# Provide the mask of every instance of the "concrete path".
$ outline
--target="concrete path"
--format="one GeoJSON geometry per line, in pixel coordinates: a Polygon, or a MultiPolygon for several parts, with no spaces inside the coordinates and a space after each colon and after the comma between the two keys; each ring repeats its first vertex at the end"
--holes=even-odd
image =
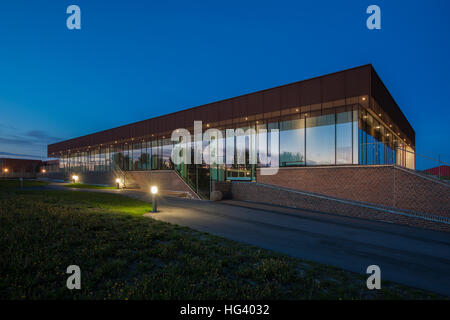
{"type": "MultiPolygon", "coordinates": [[[[151,215],[155,219],[186,226],[198,230],[305,259],[335,266],[348,270],[364,274],[368,266],[374,264],[380,266],[382,279],[396,282],[445,294],[450,296],[450,234],[383,222],[366,220],[267,205],[254,205],[245,202],[231,201],[215,202],[166,197],[159,200],[158,212],[151,215]]],[[[91,190],[98,192],[112,192],[151,202],[151,196],[145,193],[128,190],[91,190]]]]}

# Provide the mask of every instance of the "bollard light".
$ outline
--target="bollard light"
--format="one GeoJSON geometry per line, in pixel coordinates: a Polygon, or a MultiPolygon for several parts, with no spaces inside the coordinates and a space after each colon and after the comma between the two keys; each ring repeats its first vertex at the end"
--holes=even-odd
{"type": "Polygon", "coordinates": [[[121,180],[122,179],[118,178],[115,180],[117,189],[120,189],[120,186],[121,180]]]}
{"type": "Polygon", "coordinates": [[[10,170],[8,168],[4,168],[4,172],[6,173],[10,170]]]}
{"type": "Polygon", "coordinates": [[[76,175],[74,175],[73,174],[72,179],[74,182],[75,183],[77,183],[79,179],[80,178],[76,175]]]}
{"type": "Polygon", "coordinates": [[[45,174],[46,172],[46,170],[44,169],[42,169],[42,173],[45,174]]]}
{"type": "Polygon", "coordinates": [[[158,193],[158,189],[157,186],[152,186],[150,190],[152,194],[152,212],[157,212],[157,205],[156,194],[158,193]]]}

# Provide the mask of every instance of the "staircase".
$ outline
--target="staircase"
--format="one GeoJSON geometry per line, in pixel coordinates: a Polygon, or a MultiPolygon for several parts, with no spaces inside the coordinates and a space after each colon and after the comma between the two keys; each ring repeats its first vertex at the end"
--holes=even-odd
{"type": "Polygon", "coordinates": [[[209,195],[201,192],[196,186],[194,182],[189,179],[188,177],[184,178],[180,172],[179,173],[178,169],[175,169],[173,170],[182,181],[189,187],[191,191],[197,195],[199,199],[208,200],[209,200],[209,195]]]}

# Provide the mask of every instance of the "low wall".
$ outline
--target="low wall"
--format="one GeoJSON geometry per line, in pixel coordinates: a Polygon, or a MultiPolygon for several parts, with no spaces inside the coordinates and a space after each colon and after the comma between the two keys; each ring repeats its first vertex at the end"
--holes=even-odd
{"type": "Polygon", "coordinates": [[[37,178],[47,178],[54,179],[58,180],[71,181],[73,175],[79,176],[79,183],[95,184],[115,186],[115,180],[117,177],[115,173],[111,172],[78,172],[74,171],[70,173],[53,172],[42,174],[42,173],[37,175],[37,178]]]}
{"type": "Polygon", "coordinates": [[[131,184],[136,185],[141,189],[146,190],[150,190],[151,185],[157,185],[160,191],[185,192],[192,198],[199,198],[191,189],[178,175],[175,171],[171,170],[155,170],[153,171],[130,171],[126,172],[126,178],[127,184],[131,184]]]}
{"type": "Polygon", "coordinates": [[[220,181],[213,181],[212,184],[212,191],[218,191],[222,192],[223,198],[224,199],[232,199],[232,192],[231,187],[232,183],[229,181],[224,182],[220,181]]]}
{"type": "Polygon", "coordinates": [[[150,190],[150,186],[157,185],[160,191],[184,192],[191,198],[199,198],[182,179],[172,170],[156,170],[154,171],[124,171],[125,178],[121,173],[120,177],[117,172],[78,172],[74,171],[70,173],[50,173],[40,174],[38,178],[46,178],[69,181],[73,175],[78,175],[81,183],[107,185],[115,186],[115,180],[119,178],[125,181],[125,187],[142,189],[143,190],[150,190]]]}
{"type": "Polygon", "coordinates": [[[382,221],[387,221],[411,226],[436,230],[450,232],[450,225],[420,218],[397,214],[384,210],[383,207],[373,207],[369,205],[359,204],[355,202],[337,200],[330,198],[297,192],[277,187],[250,182],[237,182],[233,181],[231,184],[231,190],[234,200],[249,201],[295,208],[303,210],[327,214],[329,213],[358,218],[382,221]]]}
{"type": "Polygon", "coordinates": [[[430,178],[407,169],[400,168],[396,166],[358,166],[334,167],[280,168],[277,175],[261,175],[257,169],[257,183],[273,185],[298,190],[316,193],[344,199],[348,199],[414,211],[423,212],[446,216],[450,216],[450,184],[430,178]]]}

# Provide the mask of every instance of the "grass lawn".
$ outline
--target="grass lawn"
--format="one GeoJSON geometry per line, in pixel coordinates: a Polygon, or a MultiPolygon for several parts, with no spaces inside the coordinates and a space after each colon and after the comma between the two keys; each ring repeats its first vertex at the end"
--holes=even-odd
{"type": "MultiPolygon", "coordinates": [[[[16,188],[20,188],[20,183],[18,179],[0,179],[0,189],[8,190],[16,188]]],[[[24,188],[29,187],[35,187],[44,186],[49,184],[50,183],[36,180],[25,180],[24,178],[23,182],[23,186],[24,188]]]]}
{"type": "Polygon", "coordinates": [[[78,183],[71,183],[69,184],[65,184],[64,186],[66,187],[84,189],[116,189],[116,187],[108,186],[103,186],[93,185],[78,183]]]}
{"type": "Polygon", "coordinates": [[[141,216],[151,210],[151,205],[141,201],[113,194],[66,191],[36,191],[0,191],[0,246],[2,250],[0,257],[0,299],[385,299],[398,298],[417,299],[440,298],[436,295],[383,281],[381,290],[369,291],[366,287],[366,277],[331,267],[297,259],[172,224],[141,216]],[[65,285],[68,276],[65,272],[69,265],[78,265],[81,269],[81,290],[68,290],[65,285]]]}

